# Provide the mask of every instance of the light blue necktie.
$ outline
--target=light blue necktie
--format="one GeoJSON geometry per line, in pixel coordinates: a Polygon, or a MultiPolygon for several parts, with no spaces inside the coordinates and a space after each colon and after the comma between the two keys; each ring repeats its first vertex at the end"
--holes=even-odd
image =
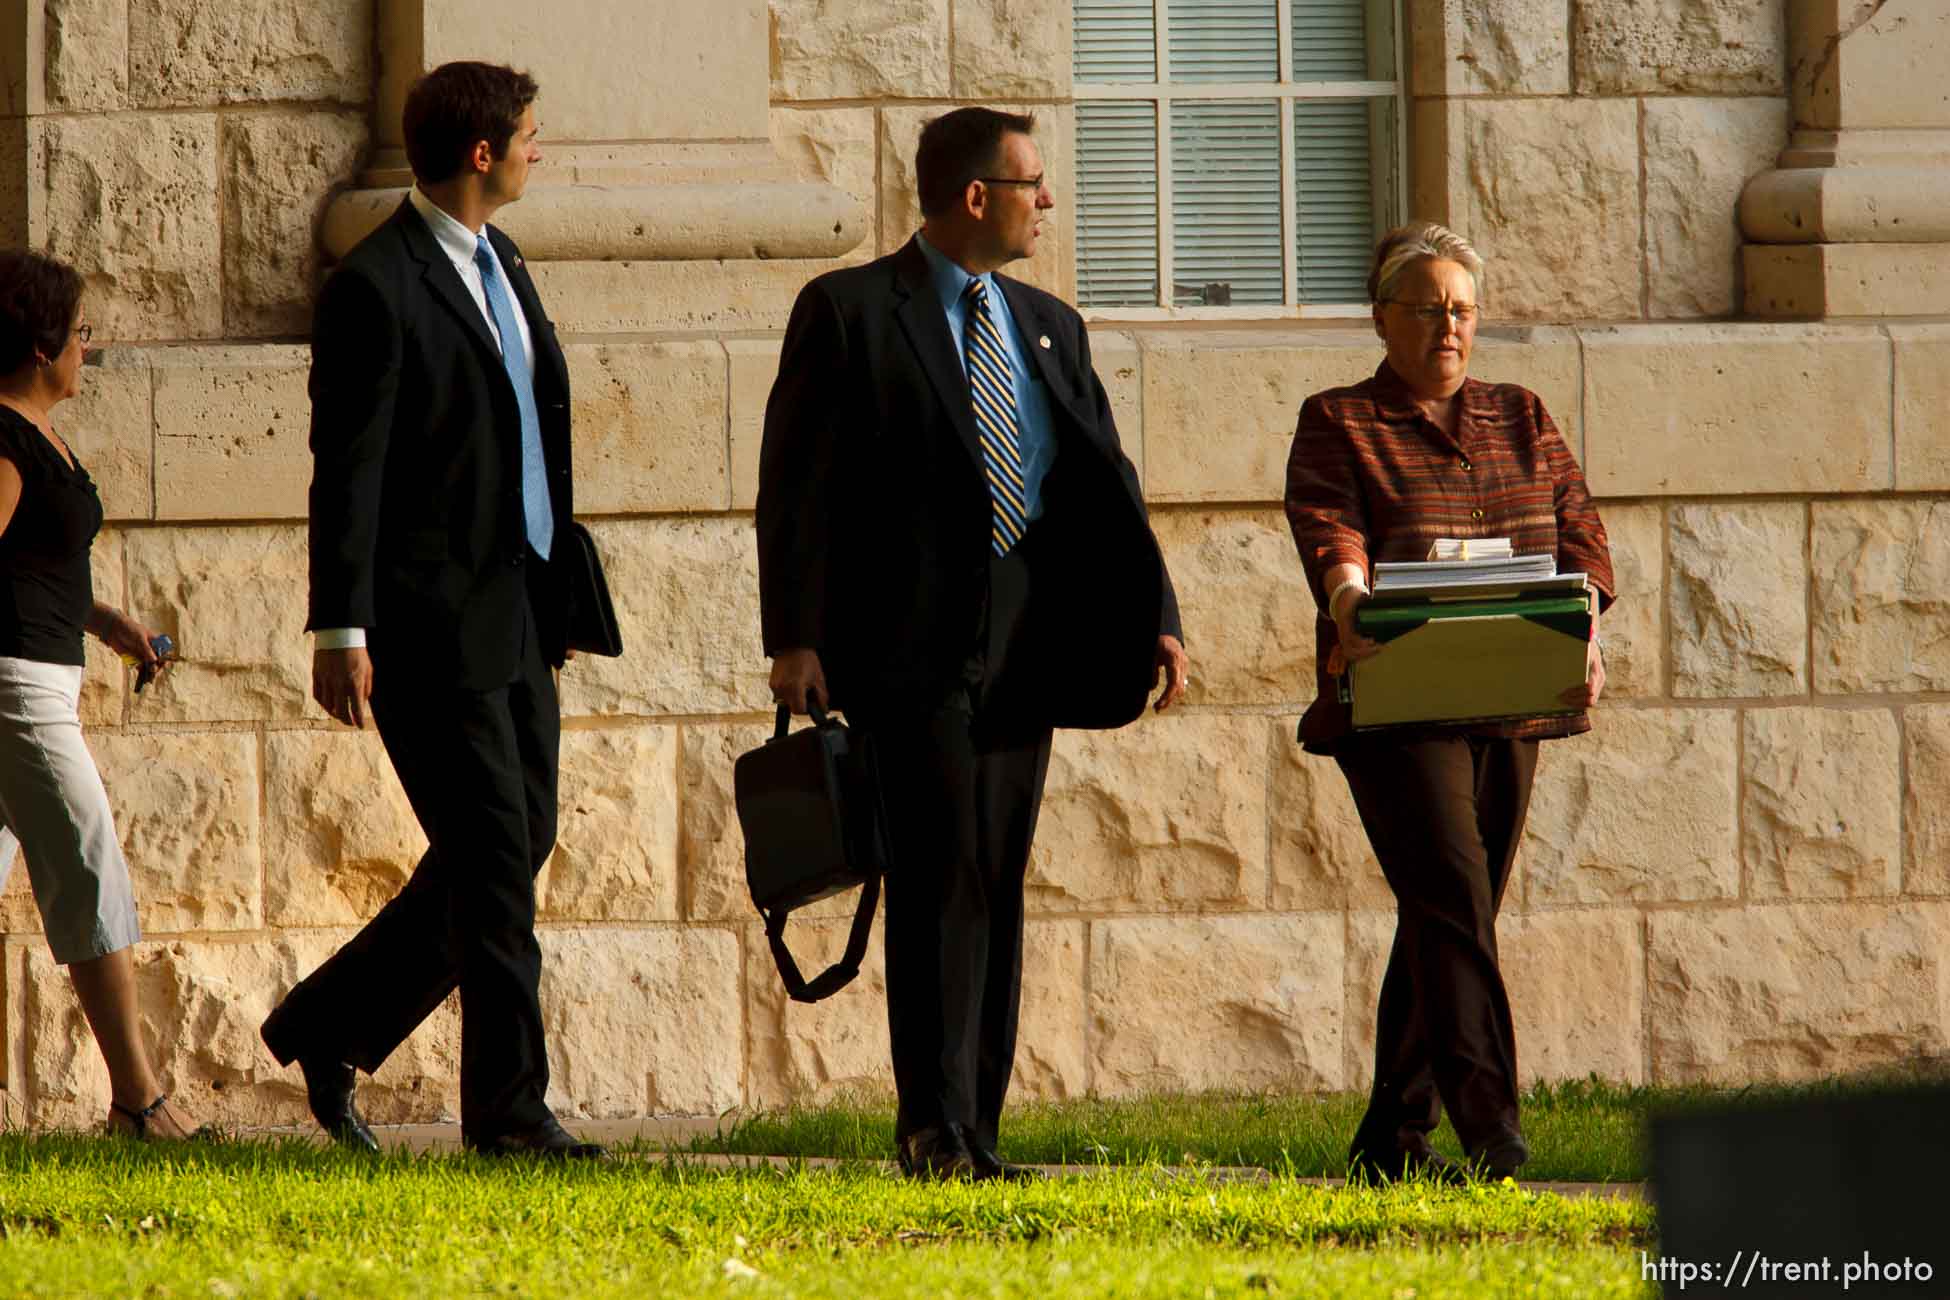
{"type": "Polygon", "coordinates": [[[1021,538],[1028,525],[1013,374],[1000,331],[995,321],[984,280],[971,279],[965,292],[972,308],[965,329],[965,362],[976,423],[992,500],[992,547],[997,555],[1005,555],[1021,538]]]}
{"type": "Polygon", "coordinates": [[[527,540],[539,556],[548,559],[552,543],[553,521],[531,371],[523,346],[515,312],[497,269],[497,264],[484,235],[478,236],[475,261],[481,272],[485,296],[499,333],[504,366],[517,398],[521,427],[521,484],[527,540]]]}

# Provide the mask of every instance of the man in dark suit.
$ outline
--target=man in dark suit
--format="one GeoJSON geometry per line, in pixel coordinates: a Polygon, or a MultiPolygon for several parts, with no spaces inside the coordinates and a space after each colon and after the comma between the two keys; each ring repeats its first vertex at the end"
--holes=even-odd
{"type": "Polygon", "coordinates": [[[1140,717],[1159,668],[1167,673],[1160,711],[1182,696],[1187,673],[1174,596],[1076,310],[996,269],[1033,253],[1050,197],[1029,117],[965,107],[930,121],[922,131],[916,161],[924,228],[894,255],[812,280],[793,309],[766,415],[757,506],[763,633],[775,696],[802,714],[810,699],[842,709],[876,749],[890,821],[892,862],[886,882],[886,973],[902,1167],[915,1177],[1016,1177],[995,1155],[999,1118],[1013,1065],[1020,994],[1023,886],[1054,727],[1116,728],[1140,717]]]}
{"type": "Polygon", "coordinates": [[[371,1072],[457,986],[462,1010],[461,1115],[464,1140],[479,1152],[601,1157],[603,1149],[566,1134],[549,1110],[533,882],[556,839],[559,710],[553,672],[566,658],[563,583],[548,557],[572,515],[567,366],[516,247],[486,219],[521,195],[537,151],[533,79],[506,67],[452,62],[425,74],[404,104],[405,146],[418,184],[392,217],[349,253],[320,293],[313,334],[310,524],[311,581],[308,629],[316,632],[313,695],[330,716],[363,728],[368,709],[430,846],[405,886],[360,933],[289,993],[263,1025],[263,1038],[280,1063],[301,1065],[314,1116],[343,1145],[377,1149],[353,1102],[354,1067],[371,1072]]]}

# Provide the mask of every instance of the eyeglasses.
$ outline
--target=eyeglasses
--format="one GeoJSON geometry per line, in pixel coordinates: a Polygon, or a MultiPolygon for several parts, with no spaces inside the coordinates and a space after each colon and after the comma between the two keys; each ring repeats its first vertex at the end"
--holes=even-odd
{"type": "Polygon", "coordinates": [[[1460,325],[1472,324],[1479,316],[1479,308],[1473,304],[1426,304],[1410,303],[1399,300],[1387,300],[1408,310],[1418,321],[1429,324],[1440,323],[1452,318],[1460,325]]]}
{"type": "Polygon", "coordinates": [[[92,335],[92,326],[86,323],[77,326],[74,332],[76,337],[84,347],[88,345],[92,335]]]}
{"type": "Polygon", "coordinates": [[[975,178],[983,183],[993,185],[1013,185],[1028,186],[1039,190],[1044,186],[1045,175],[1041,174],[1032,178],[979,177],[975,178]]]}

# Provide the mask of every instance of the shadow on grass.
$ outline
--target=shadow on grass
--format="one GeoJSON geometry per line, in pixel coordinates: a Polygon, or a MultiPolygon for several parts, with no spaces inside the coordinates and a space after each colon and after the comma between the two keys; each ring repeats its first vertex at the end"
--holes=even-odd
{"type": "MultiPolygon", "coordinates": [[[[998,1154],[1011,1162],[1082,1165],[1250,1166],[1297,1178],[1345,1176],[1348,1143],[1367,1101],[1359,1094],[1211,1093],[1115,1099],[1088,1098],[1014,1105],[1005,1114],[998,1154]]],[[[1534,1085],[1522,1098],[1523,1123],[1534,1155],[1522,1173],[1527,1181],[1636,1182],[1646,1178],[1645,1136],[1647,1120],[1657,1112],[1692,1108],[1775,1104],[1785,1099],[1851,1094],[1950,1076],[1943,1062],[1932,1061],[1797,1084],[1659,1087],[1627,1086],[1591,1079],[1534,1085]]],[[[725,1114],[716,1133],[695,1137],[681,1150],[707,1154],[822,1157],[877,1162],[893,1158],[894,1108],[885,1096],[853,1096],[814,1106],[725,1114]]],[[[1435,1134],[1436,1147],[1454,1158],[1462,1151],[1446,1119],[1435,1134]]]]}

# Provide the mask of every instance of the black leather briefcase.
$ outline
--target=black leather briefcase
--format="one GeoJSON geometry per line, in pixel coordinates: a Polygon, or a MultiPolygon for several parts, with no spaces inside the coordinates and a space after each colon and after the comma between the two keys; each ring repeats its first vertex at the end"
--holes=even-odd
{"type": "Polygon", "coordinates": [[[812,728],[789,732],[790,712],[780,705],[773,739],[736,759],[734,774],[735,802],[745,839],[747,882],[789,997],[810,1004],[832,995],[854,978],[864,957],[883,874],[889,862],[885,812],[870,743],[814,704],[812,728]],[[801,974],[786,945],[784,931],[789,912],[856,886],[862,891],[843,958],[809,982],[801,974]]]}

